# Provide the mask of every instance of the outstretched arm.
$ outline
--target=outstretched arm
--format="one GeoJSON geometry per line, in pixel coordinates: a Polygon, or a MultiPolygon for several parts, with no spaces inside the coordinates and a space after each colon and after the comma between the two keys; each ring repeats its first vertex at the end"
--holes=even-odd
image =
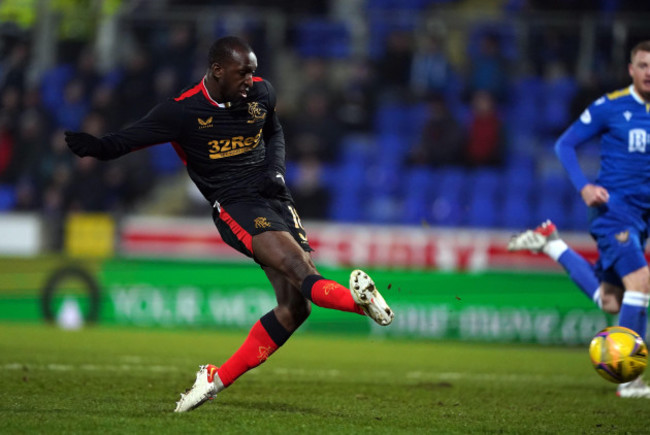
{"type": "Polygon", "coordinates": [[[66,143],[73,153],[81,157],[91,156],[101,160],[115,159],[132,151],[156,144],[174,141],[180,134],[180,116],[174,116],[174,107],[169,103],[162,103],[154,108],[143,118],[126,128],[115,133],[108,134],[99,138],[84,132],[65,131],[65,137],[66,143]]]}

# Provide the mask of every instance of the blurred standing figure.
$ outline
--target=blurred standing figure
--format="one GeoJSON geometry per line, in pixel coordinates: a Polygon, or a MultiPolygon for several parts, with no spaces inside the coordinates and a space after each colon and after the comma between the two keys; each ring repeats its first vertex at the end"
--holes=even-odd
{"type": "Polygon", "coordinates": [[[480,166],[498,166],[503,162],[504,148],[504,144],[503,123],[497,111],[496,103],[493,97],[489,92],[483,91],[476,91],[472,97],[471,106],[471,117],[469,126],[467,146],[464,151],[464,162],[468,165],[473,167],[480,166]]]}
{"type": "Polygon", "coordinates": [[[79,156],[91,156],[104,160],[113,159],[143,147],[171,141],[185,162],[190,176],[212,208],[214,221],[224,241],[259,264],[266,274],[275,291],[278,305],[256,322],[242,346],[220,367],[209,364],[201,366],[193,386],[177,403],[175,412],[184,412],[196,408],[230,385],[241,375],[262,363],[290,338],[291,334],[309,317],[312,302],[321,307],[367,315],[381,325],[391,324],[393,313],[377,290],[371,278],[359,269],[352,272],[349,289],[320,275],[308,253],[312,251],[302,226],[291,195],[284,182],[285,164],[285,143],[281,125],[275,112],[276,94],[270,83],[254,74],[257,68],[257,58],[251,47],[243,39],[231,36],[218,39],[209,50],[207,71],[201,80],[175,97],[154,107],[147,115],[128,128],[99,138],[86,133],[66,132],[66,140],[71,150],[79,156]]]}
{"type": "Polygon", "coordinates": [[[427,102],[427,117],[418,142],[411,150],[408,157],[409,164],[413,166],[425,166],[438,167],[459,165],[462,160],[462,155],[465,138],[464,130],[451,113],[443,97],[439,95],[432,95],[427,102]]]}
{"type": "Polygon", "coordinates": [[[509,69],[505,58],[502,53],[500,41],[498,35],[489,33],[484,35],[480,41],[479,51],[475,56],[470,59],[470,71],[468,79],[469,90],[470,96],[477,91],[486,91],[493,95],[496,100],[500,102],[506,98],[507,89],[509,78],[509,69]]]}
{"type": "Polygon", "coordinates": [[[432,94],[438,94],[446,92],[451,73],[451,66],[445,52],[439,39],[433,36],[428,36],[423,41],[418,49],[414,52],[410,72],[410,87],[415,96],[422,98],[432,94]]]}
{"type": "MultiPolygon", "coordinates": [[[[639,42],[632,50],[628,70],[633,82],[630,86],[604,95],[590,105],[556,142],[555,149],[574,186],[589,209],[590,232],[598,247],[599,259],[594,266],[573,250],[560,238],[554,223],[547,221],[536,228],[514,236],[507,247],[511,250],[527,250],[544,253],[562,265],[582,292],[605,312],[619,315],[618,325],[632,329],[645,338],[647,330],[647,311],[650,299],[650,271],[644,253],[649,231],[650,201],[650,41],[639,42]],[[599,135],[601,144],[601,168],[597,179],[594,183],[587,179],[580,167],[576,151],[578,146],[599,135]]],[[[618,385],[617,394],[621,397],[637,397],[650,398],[650,389],[640,377],[630,383],[618,385]]]]}
{"type": "Polygon", "coordinates": [[[395,30],[387,35],[385,51],[376,64],[379,86],[381,90],[380,99],[384,102],[398,103],[403,101],[407,92],[411,73],[410,72],[413,56],[412,37],[408,32],[400,30],[395,30]]]}

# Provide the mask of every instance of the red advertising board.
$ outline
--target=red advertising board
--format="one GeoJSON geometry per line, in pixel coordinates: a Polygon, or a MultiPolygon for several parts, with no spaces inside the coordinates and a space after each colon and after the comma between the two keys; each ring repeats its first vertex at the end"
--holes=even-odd
{"type": "MultiPolygon", "coordinates": [[[[559,270],[559,266],[545,256],[522,252],[507,252],[506,245],[512,233],[501,231],[488,231],[472,229],[330,224],[318,223],[305,223],[310,243],[315,250],[314,258],[317,262],[330,265],[407,269],[470,270],[559,270]]],[[[192,259],[245,260],[242,255],[225,244],[210,219],[173,219],[167,218],[135,217],[124,220],[120,233],[120,252],[128,256],[186,258],[192,259]]],[[[591,261],[595,261],[597,254],[594,243],[587,234],[564,233],[563,238],[577,251],[591,261]]]]}

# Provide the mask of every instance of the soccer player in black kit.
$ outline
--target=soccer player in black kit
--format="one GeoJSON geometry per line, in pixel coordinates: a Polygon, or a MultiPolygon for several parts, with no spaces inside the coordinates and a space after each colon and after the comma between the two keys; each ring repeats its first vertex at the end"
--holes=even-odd
{"type": "Polygon", "coordinates": [[[371,278],[361,270],[351,272],[349,288],[320,276],[309,254],[311,249],[291,196],[284,182],[285,164],[285,145],[283,131],[275,112],[276,94],[270,83],[254,75],[258,61],[251,47],[241,38],[229,36],[217,40],[210,48],[207,72],[200,82],[155,107],[143,118],[123,130],[98,138],[83,132],[66,132],[66,141],[70,149],[80,157],[90,156],[103,160],[113,159],[147,146],[170,142],[185,163],[189,175],[212,207],[214,221],[223,240],[232,247],[253,259],[265,272],[276,294],[277,306],[255,323],[241,347],[219,367],[209,364],[200,366],[194,385],[177,402],[175,412],[184,412],[196,408],[233,383],[239,376],[262,363],[289,338],[310,314],[312,301],[316,306],[367,315],[380,325],[389,325],[395,316],[377,290],[371,278]]]}

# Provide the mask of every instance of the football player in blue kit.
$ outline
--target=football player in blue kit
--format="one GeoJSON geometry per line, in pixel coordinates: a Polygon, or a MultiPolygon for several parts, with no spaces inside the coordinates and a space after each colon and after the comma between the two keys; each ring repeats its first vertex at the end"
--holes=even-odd
{"type": "Polygon", "coordinates": [[[251,47],[241,38],[229,36],[217,40],[209,50],[207,72],[199,81],[172,98],[156,106],[144,117],[124,129],[98,138],[83,132],[66,132],[66,141],[70,149],[80,157],[90,156],[103,160],[114,159],[147,146],[171,142],[186,166],[187,172],[211,207],[214,222],[224,242],[255,261],[266,274],[276,294],[277,305],[255,323],[239,349],[219,367],[208,363],[199,367],[194,384],[177,403],[175,412],[184,412],[192,410],[214,397],[246,372],[261,364],[283,345],[310,314],[311,304],[336,310],[366,315],[382,326],[390,324],[394,315],[368,275],[358,269],[352,271],[348,287],[320,276],[310,256],[311,249],[289,191],[284,182],[285,166],[285,142],[282,128],[276,113],[276,94],[270,83],[254,74],[257,68],[257,58],[251,47]]]}
{"type": "MultiPolygon", "coordinates": [[[[633,47],[628,68],[632,82],[630,86],[607,94],[594,101],[555,143],[555,150],[572,183],[589,209],[590,234],[597,243],[599,258],[594,266],[569,247],[559,236],[555,225],[550,221],[511,237],[508,247],[509,251],[527,250],[537,253],[542,252],[563,266],[580,290],[605,312],[618,315],[619,325],[632,329],[645,339],[647,326],[647,311],[650,299],[650,271],[644,253],[649,228],[650,210],[650,41],[643,41],[633,47]],[[600,170],[596,181],[589,181],[581,169],[576,152],[577,147],[596,137],[600,137],[600,170]]],[[[640,377],[632,382],[618,385],[617,393],[620,397],[637,397],[650,398],[650,389],[640,377]]]]}

